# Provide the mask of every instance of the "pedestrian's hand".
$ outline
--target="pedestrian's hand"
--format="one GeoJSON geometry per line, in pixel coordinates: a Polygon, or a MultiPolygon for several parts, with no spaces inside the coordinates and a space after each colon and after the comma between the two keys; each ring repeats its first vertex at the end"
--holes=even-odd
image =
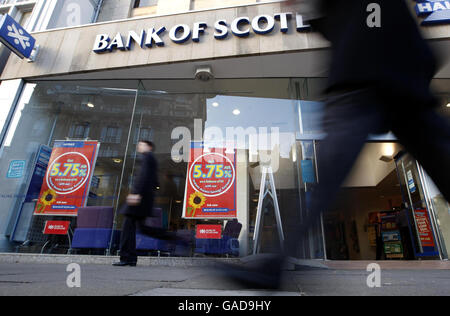
{"type": "Polygon", "coordinates": [[[142,195],[134,194],[129,194],[127,197],[127,204],[131,206],[137,206],[141,204],[142,197],[140,196],[142,195]]]}

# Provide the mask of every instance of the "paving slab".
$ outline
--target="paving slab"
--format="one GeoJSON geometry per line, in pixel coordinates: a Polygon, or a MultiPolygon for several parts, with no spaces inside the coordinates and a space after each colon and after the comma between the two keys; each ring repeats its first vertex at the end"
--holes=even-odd
{"type": "Polygon", "coordinates": [[[245,290],[239,290],[235,291],[225,290],[198,289],[185,289],[163,288],[157,288],[148,291],[144,291],[136,294],[133,296],[178,296],[193,297],[210,296],[233,297],[259,297],[282,296],[301,296],[301,292],[274,291],[267,291],[245,290]]]}

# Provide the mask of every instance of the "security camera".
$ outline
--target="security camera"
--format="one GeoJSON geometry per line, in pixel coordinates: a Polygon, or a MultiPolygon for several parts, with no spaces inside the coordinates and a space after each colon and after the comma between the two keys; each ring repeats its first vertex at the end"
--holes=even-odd
{"type": "Polygon", "coordinates": [[[197,67],[195,74],[195,78],[198,80],[206,82],[214,78],[211,67],[207,66],[197,67]]]}

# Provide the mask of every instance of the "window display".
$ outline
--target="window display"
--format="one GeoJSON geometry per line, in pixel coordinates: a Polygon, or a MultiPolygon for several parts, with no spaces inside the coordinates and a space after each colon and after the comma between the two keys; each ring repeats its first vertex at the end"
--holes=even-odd
{"type": "MultiPolygon", "coordinates": [[[[178,244],[136,233],[136,247],[140,255],[221,256],[244,256],[252,253],[254,229],[262,177],[260,162],[269,157],[274,160],[273,177],[278,198],[281,222],[288,216],[301,213],[301,198],[290,199],[302,193],[296,175],[301,173],[303,154],[294,139],[298,128],[298,102],[292,99],[291,80],[256,79],[252,80],[217,80],[206,84],[200,93],[196,81],[136,81],[36,82],[25,85],[8,130],[0,157],[0,173],[7,179],[1,182],[0,232],[10,240],[1,244],[2,251],[91,254],[117,254],[123,218],[119,211],[139,173],[140,157],[136,150],[137,143],[143,139],[156,144],[155,158],[158,162],[159,185],[156,192],[154,210],[150,225],[174,233],[190,245],[178,244]]],[[[274,225],[274,205],[265,201],[261,209],[261,251],[267,251],[277,240],[279,225],[274,225]]]]}

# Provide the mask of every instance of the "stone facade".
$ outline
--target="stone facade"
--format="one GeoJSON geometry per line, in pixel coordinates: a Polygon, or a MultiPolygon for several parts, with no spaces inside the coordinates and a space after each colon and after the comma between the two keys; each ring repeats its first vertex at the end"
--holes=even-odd
{"type": "Polygon", "coordinates": [[[103,2],[97,21],[97,22],[101,22],[119,20],[130,18],[129,17],[134,4],[134,0],[107,0],[103,2]]]}

